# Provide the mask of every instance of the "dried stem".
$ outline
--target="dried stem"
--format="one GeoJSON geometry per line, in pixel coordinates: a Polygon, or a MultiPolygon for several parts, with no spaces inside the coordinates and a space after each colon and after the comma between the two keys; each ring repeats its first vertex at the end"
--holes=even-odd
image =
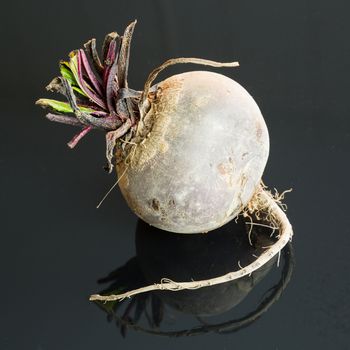
{"type": "Polygon", "coordinates": [[[102,73],[104,68],[102,64],[101,63],[96,47],[96,39],[94,38],[85,43],[84,46],[86,50],[90,56],[94,65],[95,69],[100,73],[102,73]]]}
{"type": "Polygon", "coordinates": [[[122,300],[138,294],[156,290],[160,290],[177,291],[187,289],[196,289],[216,285],[227,282],[249,275],[265,264],[281,251],[286,244],[291,240],[293,234],[292,227],[287,217],[270,193],[261,187],[256,193],[252,200],[252,201],[259,203],[259,210],[269,213],[269,217],[273,218],[273,224],[279,226],[279,233],[278,240],[272,245],[266,248],[266,250],[252,263],[238,270],[215,278],[205,280],[186,282],[176,282],[164,277],[159,283],[154,284],[133,290],[121,294],[104,296],[96,294],[89,297],[91,301],[99,300],[102,301],[109,301],[122,300]]]}
{"type": "Polygon", "coordinates": [[[188,58],[182,57],[180,58],[170,59],[166,61],[160,66],[154,69],[149,75],[144,86],[144,89],[139,103],[140,117],[142,119],[148,107],[147,99],[151,86],[153,82],[161,71],[172,65],[179,64],[184,64],[188,63],[202,65],[206,65],[214,67],[238,67],[240,63],[236,62],[229,62],[225,63],[209,60],[198,58],[188,58]]]}
{"type": "Polygon", "coordinates": [[[69,116],[57,114],[49,113],[45,116],[48,120],[61,123],[74,126],[83,126],[83,125],[77,118],[69,116]]]}
{"type": "Polygon", "coordinates": [[[69,61],[61,60],[60,65],[61,76],[54,78],[47,87],[48,90],[61,93],[67,98],[68,103],[49,99],[40,99],[36,103],[45,108],[49,108],[55,112],[47,115],[48,120],[75,126],[79,126],[84,129],[67,144],[72,148],[92,129],[100,129],[108,133],[112,130],[114,142],[123,135],[138,122],[138,112],[134,107],[138,104],[141,94],[133,90],[128,91],[127,74],[131,41],[136,21],[128,25],[121,37],[115,32],[111,33],[106,36],[103,46],[102,62],[96,50],[96,40],[92,39],[84,45],[85,51],[81,49],[72,51],[69,56],[69,61]]]}
{"type": "MultiPolygon", "coordinates": [[[[84,44],[85,50],[81,49],[72,51],[69,56],[69,62],[61,61],[60,66],[61,76],[53,79],[46,89],[64,94],[72,110],[62,109],[62,105],[57,101],[61,109],[53,109],[57,113],[73,113],[78,121],[73,121],[71,115],[50,114],[46,116],[49,120],[70,125],[85,127],[83,131],[75,136],[68,144],[72,149],[91,129],[99,129],[107,132],[116,131],[113,137],[114,141],[125,135],[129,130],[133,133],[149,106],[147,98],[153,81],[162,70],[174,64],[187,63],[207,65],[217,67],[232,67],[239,66],[238,62],[223,63],[197,58],[182,58],[170,59],[152,71],[147,80],[143,92],[137,92],[129,88],[127,83],[131,41],[137,20],[127,26],[122,36],[115,32],[108,34],[105,38],[102,50],[102,60],[98,54],[96,48],[96,40],[92,39],[84,44]],[[85,103],[89,103],[87,108],[83,109],[85,103]]],[[[109,141],[111,137],[107,135],[107,146],[112,148],[109,141]]],[[[109,157],[109,169],[112,168],[109,157]]],[[[47,103],[41,105],[47,107],[47,103]]],[[[109,154],[109,148],[106,153],[109,154]]]]}

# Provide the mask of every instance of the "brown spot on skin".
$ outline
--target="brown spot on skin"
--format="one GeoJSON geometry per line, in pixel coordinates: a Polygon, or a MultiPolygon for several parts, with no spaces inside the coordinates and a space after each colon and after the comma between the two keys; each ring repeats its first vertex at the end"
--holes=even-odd
{"type": "Polygon", "coordinates": [[[241,159],[243,160],[248,154],[248,152],[244,152],[246,153],[243,153],[241,159]]]}
{"type": "Polygon", "coordinates": [[[154,198],[154,200],[153,198],[151,204],[152,208],[156,211],[159,211],[160,207],[160,204],[158,200],[154,198]]]}
{"type": "Polygon", "coordinates": [[[258,123],[260,122],[256,123],[256,136],[258,140],[260,140],[262,135],[262,127],[260,123],[258,123]]]}
{"type": "Polygon", "coordinates": [[[183,79],[167,79],[159,83],[157,90],[157,94],[159,97],[163,94],[164,90],[169,89],[179,88],[182,84],[183,79]]]}
{"type": "Polygon", "coordinates": [[[170,199],[168,203],[169,207],[175,207],[175,200],[174,199],[170,199]]]}
{"type": "Polygon", "coordinates": [[[230,163],[220,163],[217,167],[219,174],[223,176],[224,177],[227,184],[231,187],[233,186],[233,176],[232,178],[233,170],[233,162],[228,162],[230,163]]]}
{"type": "Polygon", "coordinates": [[[227,174],[227,170],[224,164],[222,163],[220,163],[217,167],[219,172],[221,175],[225,175],[227,174]]]}

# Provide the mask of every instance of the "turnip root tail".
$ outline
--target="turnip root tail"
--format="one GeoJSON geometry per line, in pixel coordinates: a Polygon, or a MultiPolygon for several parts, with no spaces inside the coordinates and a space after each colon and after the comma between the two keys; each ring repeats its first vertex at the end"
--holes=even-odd
{"type": "Polygon", "coordinates": [[[280,200],[283,194],[275,198],[262,184],[257,191],[246,208],[242,211],[243,217],[254,213],[258,218],[264,215],[264,219],[269,220],[274,227],[278,227],[279,233],[277,237],[278,239],[275,243],[268,247],[262,247],[266,249],[254,262],[235,271],[213,278],[205,280],[186,282],[176,282],[166,278],[162,278],[160,282],[120,294],[103,296],[96,294],[90,296],[90,301],[111,301],[122,300],[138,294],[156,290],[178,291],[186,289],[189,290],[212,286],[238,279],[244,276],[249,275],[265,264],[281,251],[292,238],[293,234],[292,227],[286,215],[282,209],[280,200]]]}

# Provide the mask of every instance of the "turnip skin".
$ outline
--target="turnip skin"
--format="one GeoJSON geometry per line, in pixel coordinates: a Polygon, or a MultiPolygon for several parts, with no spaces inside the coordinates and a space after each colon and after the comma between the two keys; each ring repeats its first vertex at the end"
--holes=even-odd
{"type": "Polygon", "coordinates": [[[129,150],[129,165],[122,161],[117,164],[117,171],[120,178],[119,186],[128,204],[137,215],[150,224],[164,230],[180,233],[197,233],[210,231],[223,225],[238,215],[252,197],[259,184],[269,153],[269,138],[267,128],[258,106],[246,90],[235,81],[220,74],[204,71],[194,71],[173,76],[158,84],[156,98],[151,101],[150,110],[139,125],[138,133],[140,142],[129,150]]]}

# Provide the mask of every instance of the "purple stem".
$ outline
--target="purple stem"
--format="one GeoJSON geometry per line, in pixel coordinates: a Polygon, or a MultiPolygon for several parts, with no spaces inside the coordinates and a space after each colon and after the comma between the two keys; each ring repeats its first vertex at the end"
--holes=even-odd
{"type": "Polygon", "coordinates": [[[116,74],[118,69],[118,55],[115,55],[114,61],[110,69],[109,70],[106,83],[106,99],[108,108],[111,114],[112,113],[116,113],[115,105],[113,97],[114,97],[114,91],[116,88],[118,92],[118,78],[116,74]]]}
{"type": "Polygon", "coordinates": [[[104,73],[103,78],[104,83],[106,84],[110,69],[111,66],[114,62],[117,55],[116,54],[117,44],[116,39],[113,39],[109,44],[108,49],[104,63],[105,69],[104,73]]]}
{"type": "Polygon", "coordinates": [[[87,126],[83,128],[83,129],[80,133],[76,134],[71,141],[67,143],[68,147],[70,147],[72,149],[76,146],[81,139],[92,130],[92,126],[87,126]]]}
{"type": "Polygon", "coordinates": [[[97,94],[91,90],[92,89],[86,87],[86,83],[84,80],[82,70],[82,64],[81,55],[79,55],[79,50],[77,56],[78,65],[77,69],[78,73],[79,84],[80,86],[83,90],[89,97],[92,100],[97,104],[104,109],[106,109],[106,106],[103,100],[97,96],[97,94]]]}
{"type": "Polygon", "coordinates": [[[123,34],[119,57],[120,59],[120,63],[118,67],[118,73],[119,83],[121,88],[127,87],[127,78],[129,61],[130,51],[130,46],[132,37],[136,23],[136,19],[135,21],[129,24],[125,30],[123,34]]]}
{"type": "Polygon", "coordinates": [[[102,111],[93,111],[95,112],[91,112],[91,116],[92,115],[99,117],[103,117],[101,118],[106,117],[110,115],[106,112],[102,111]]]}
{"type": "Polygon", "coordinates": [[[91,68],[87,58],[84,51],[81,48],[78,53],[82,62],[82,64],[92,84],[98,93],[101,98],[103,96],[102,87],[100,83],[97,79],[94,73],[91,68]]]}
{"type": "Polygon", "coordinates": [[[106,35],[102,46],[102,65],[105,66],[105,61],[107,57],[108,52],[111,41],[115,40],[120,36],[115,32],[113,32],[106,35]]]}
{"type": "Polygon", "coordinates": [[[97,70],[98,73],[102,73],[103,71],[103,67],[100,60],[96,47],[96,38],[95,40],[94,38],[90,40],[85,44],[84,45],[92,60],[96,70],[97,70]]]}
{"type": "Polygon", "coordinates": [[[65,90],[65,94],[69,103],[75,114],[78,120],[84,125],[92,125],[93,127],[100,128],[106,130],[112,130],[116,128],[120,122],[116,119],[106,118],[95,117],[88,113],[82,112],[77,104],[75,94],[74,96],[73,90],[66,78],[61,78],[62,83],[65,90]]]}
{"type": "Polygon", "coordinates": [[[73,117],[49,113],[45,116],[48,120],[61,123],[74,126],[83,126],[83,124],[75,117],[73,117]]]}
{"type": "Polygon", "coordinates": [[[123,121],[127,120],[130,116],[130,114],[126,104],[126,101],[121,99],[118,99],[116,103],[116,109],[118,117],[123,121]]]}

